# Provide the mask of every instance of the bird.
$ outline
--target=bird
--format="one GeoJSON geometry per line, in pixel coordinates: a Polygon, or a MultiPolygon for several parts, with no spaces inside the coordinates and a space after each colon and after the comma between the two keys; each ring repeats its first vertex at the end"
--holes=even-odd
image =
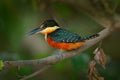
{"type": "Polygon", "coordinates": [[[88,37],[83,38],[79,35],[74,33],[59,26],[57,22],[53,19],[48,19],[50,20],[46,20],[40,25],[39,26],[28,33],[30,35],[41,33],[42,34],[45,36],[45,41],[51,46],[60,50],[71,51],[69,50],[74,50],[79,48],[87,41],[91,39],[95,38],[99,36],[99,34],[95,34],[91,36],[86,36],[88,37]]]}

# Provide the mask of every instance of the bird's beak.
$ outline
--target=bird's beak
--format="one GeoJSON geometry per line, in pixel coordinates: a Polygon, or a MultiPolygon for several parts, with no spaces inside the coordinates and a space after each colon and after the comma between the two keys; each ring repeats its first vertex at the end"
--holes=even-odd
{"type": "Polygon", "coordinates": [[[31,35],[36,34],[43,30],[43,28],[37,28],[33,30],[28,33],[28,35],[31,35]]]}

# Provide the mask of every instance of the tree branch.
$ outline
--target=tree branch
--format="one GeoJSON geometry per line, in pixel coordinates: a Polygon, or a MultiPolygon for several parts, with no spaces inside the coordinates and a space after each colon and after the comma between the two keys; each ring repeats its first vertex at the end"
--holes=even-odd
{"type": "Polygon", "coordinates": [[[49,66],[46,66],[39,70],[29,75],[24,77],[21,79],[19,80],[26,80],[37,75],[38,74],[42,72],[50,67],[51,67],[51,65],[47,65],[49,66]]]}
{"type": "Polygon", "coordinates": [[[54,55],[44,58],[40,59],[32,60],[26,60],[12,61],[4,61],[4,67],[3,68],[5,69],[13,67],[17,67],[30,66],[36,66],[51,65],[61,61],[69,58],[78,54],[79,54],[85,50],[91,47],[92,46],[106,37],[110,34],[111,34],[111,30],[108,29],[110,28],[107,28],[103,30],[99,33],[100,36],[94,39],[88,41],[82,46],[78,49],[71,51],[66,52],[62,54],[54,55]]]}

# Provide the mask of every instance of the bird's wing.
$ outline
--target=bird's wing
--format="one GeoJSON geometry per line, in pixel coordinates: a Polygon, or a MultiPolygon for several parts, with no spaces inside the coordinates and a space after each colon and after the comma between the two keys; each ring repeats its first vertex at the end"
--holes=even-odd
{"type": "Polygon", "coordinates": [[[53,39],[51,40],[53,40],[57,42],[62,42],[69,43],[73,43],[83,41],[83,40],[80,36],[69,31],[61,28],[59,29],[54,32],[48,35],[53,39]]]}

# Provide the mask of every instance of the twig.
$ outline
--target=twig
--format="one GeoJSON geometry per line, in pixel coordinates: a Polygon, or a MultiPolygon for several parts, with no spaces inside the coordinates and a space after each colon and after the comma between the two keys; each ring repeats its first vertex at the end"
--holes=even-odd
{"type": "Polygon", "coordinates": [[[46,66],[41,69],[40,69],[37,71],[29,75],[24,77],[21,79],[19,80],[26,80],[35,76],[44,71],[52,66],[53,65],[48,65],[46,66]]]}

